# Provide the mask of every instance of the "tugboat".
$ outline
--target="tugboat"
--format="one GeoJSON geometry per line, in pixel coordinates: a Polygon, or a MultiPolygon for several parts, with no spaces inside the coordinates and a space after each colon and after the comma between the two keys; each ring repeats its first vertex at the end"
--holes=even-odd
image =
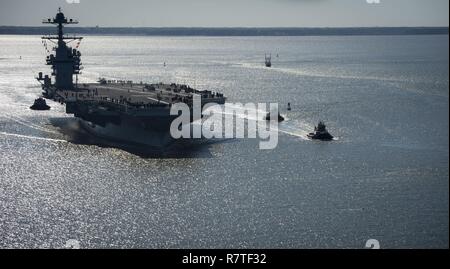
{"type": "Polygon", "coordinates": [[[270,67],[272,66],[271,61],[271,55],[267,56],[266,54],[265,57],[265,65],[266,67],[270,67]]]}
{"type": "Polygon", "coordinates": [[[41,97],[37,98],[39,99],[35,99],[34,103],[31,107],[30,105],[30,109],[35,110],[49,110],[50,108],[51,107],[47,105],[45,99],[44,99],[41,97]]]}
{"type": "Polygon", "coordinates": [[[319,125],[315,127],[315,131],[314,133],[310,133],[307,135],[309,139],[318,140],[329,141],[333,139],[333,137],[328,131],[326,128],[326,125],[321,121],[317,124],[319,125]]]}
{"type": "Polygon", "coordinates": [[[267,121],[276,120],[279,122],[281,122],[285,120],[285,119],[282,115],[278,113],[278,117],[276,118],[272,118],[271,113],[267,113],[264,119],[267,121]]]}

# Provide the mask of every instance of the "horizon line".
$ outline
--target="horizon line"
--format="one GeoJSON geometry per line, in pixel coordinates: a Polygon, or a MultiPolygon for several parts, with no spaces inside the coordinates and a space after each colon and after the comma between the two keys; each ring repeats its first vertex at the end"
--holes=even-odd
{"type": "MultiPolygon", "coordinates": [[[[307,27],[299,26],[104,26],[96,25],[94,26],[75,26],[65,27],[65,29],[88,28],[101,28],[105,29],[118,28],[154,28],[159,29],[166,28],[189,29],[197,28],[198,29],[353,29],[376,28],[445,28],[449,29],[449,26],[305,26],[307,27]]],[[[54,28],[51,26],[40,25],[38,26],[13,25],[0,25],[0,27],[11,27],[34,28],[54,28]]]]}
{"type": "MultiPolygon", "coordinates": [[[[449,35],[449,27],[109,27],[91,26],[89,27],[70,27],[64,28],[67,34],[123,36],[356,36],[369,35],[373,36],[378,35],[449,35]]],[[[49,26],[0,26],[0,35],[52,35],[55,31],[55,27],[49,26]]]]}

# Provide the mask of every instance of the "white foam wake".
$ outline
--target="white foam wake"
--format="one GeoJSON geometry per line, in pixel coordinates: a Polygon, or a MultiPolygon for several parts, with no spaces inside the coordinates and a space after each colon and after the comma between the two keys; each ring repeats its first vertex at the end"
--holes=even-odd
{"type": "Polygon", "coordinates": [[[68,141],[60,139],[56,139],[41,137],[32,136],[17,134],[4,132],[0,132],[0,135],[9,136],[11,136],[21,138],[36,140],[41,140],[53,142],[60,142],[67,143],[68,141]]]}
{"type": "Polygon", "coordinates": [[[24,119],[20,117],[6,114],[2,116],[4,117],[27,127],[41,131],[54,134],[59,134],[59,133],[55,131],[38,125],[24,119]]]}
{"type": "Polygon", "coordinates": [[[259,69],[267,71],[278,72],[288,74],[296,75],[306,77],[332,78],[343,79],[366,80],[377,80],[381,81],[402,82],[406,81],[401,79],[395,78],[384,77],[368,76],[360,76],[340,74],[333,74],[314,71],[315,72],[310,72],[303,70],[294,69],[278,67],[274,67],[268,68],[260,64],[244,63],[239,63],[234,66],[252,69],[259,69]]]}
{"type": "MultiPolygon", "coordinates": [[[[256,121],[258,127],[264,128],[266,125],[265,115],[267,114],[267,110],[262,110],[257,108],[252,110],[243,107],[235,104],[227,103],[225,105],[225,109],[216,109],[212,108],[212,112],[216,114],[229,115],[235,115],[236,117],[244,119],[250,121],[256,121]],[[235,113],[230,113],[229,111],[233,111],[235,113]]],[[[297,120],[296,121],[292,121],[285,115],[282,116],[285,117],[285,121],[278,123],[277,127],[271,125],[271,129],[272,128],[277,131],[288,135],[297,137],[307,141],[307,135],[310,131],[314,129],[314,126],[310,126],[308,123],[297,120]]]]}

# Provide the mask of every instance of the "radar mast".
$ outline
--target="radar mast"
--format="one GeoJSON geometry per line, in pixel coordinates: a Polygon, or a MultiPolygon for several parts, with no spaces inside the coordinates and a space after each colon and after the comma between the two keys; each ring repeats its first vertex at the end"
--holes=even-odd
{"type": "MultiPolygon", "coordinates": [[[[57,25],[57,29],[58,31],[56,36],[43,36],[42,40],[49,40],[57,45],[53,48],[54,52],[48,56],[46,60],[47,64],[52,66],[52,73],[51,75],[55,77],[55,83],[54,85],[57,90],[70,90],[74,89],[73,79],[73,75],[77,75],[80,74],[81,60],[81,53],[75,48],[70,48],[67,44],[75,40],[81,41],[83,37],[71,36],[64,36],[63,29],[64,25],[73,24],[78,24],[78,21],[66,18],[62,12],[60,7],[55,18],[49,18],[43,21],[44,24],[50,24],[57,25]],[[70,40],[67,43],[66,40],[70,40]]],[[[46,75],[43,79],[41,72],[38,79],[39,80],[44,80],[44,84],[51,84],[51,80],[46,75]]]]}

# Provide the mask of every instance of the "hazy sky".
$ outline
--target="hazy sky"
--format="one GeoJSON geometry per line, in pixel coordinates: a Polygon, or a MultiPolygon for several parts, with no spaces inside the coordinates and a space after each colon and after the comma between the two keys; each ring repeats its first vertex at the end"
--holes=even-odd
{"type": "Polygon", "coordinates": [[[231,27],[239,26],[248,27],[330,27],[373,26],[449,26],[449,0],[379,0],[380,4],[367,4],[368,0],[78,0],[80,4],[68,4],[71,0],[0,0],[0,25],[21,25],[32,26],[39,25],[43,18],[54,16],[58,7],[62,6],[64,14],[79,20],[82,26],[138,26],[159,27],[163,26],[172,27],[176,26],[231,27]]]}

